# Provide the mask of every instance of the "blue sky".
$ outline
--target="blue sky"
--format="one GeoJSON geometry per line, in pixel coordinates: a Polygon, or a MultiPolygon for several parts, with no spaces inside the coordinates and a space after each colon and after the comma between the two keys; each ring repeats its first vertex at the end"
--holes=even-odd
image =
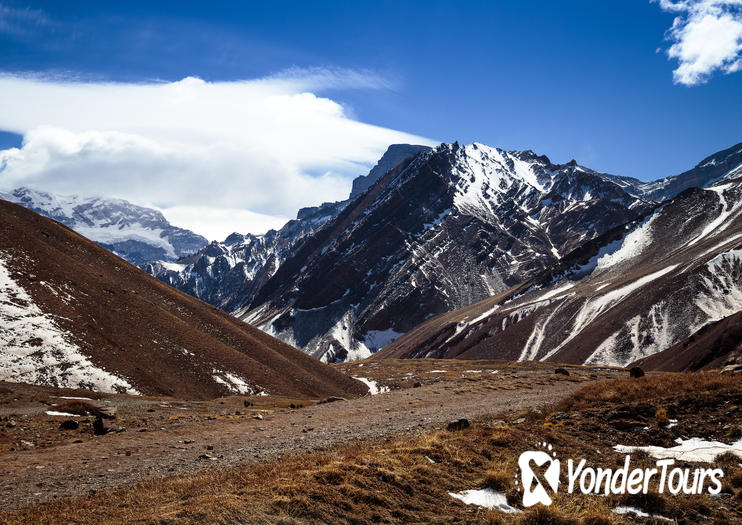
{"type": "MultiPolygon", "coordinates": [[[[620,1],[358,2],[65,2],[31,3],[2,0],[0,12],[0,71],[17,75],[95,82],[143,83],[197,77],[208,82],[260,79],[288,71],[358,72],[365,81],[318,82],[309,91],[340,104],[349,119],[440,141],[479,142],[508,149],[532,149],[561,163],[573,158],[593,169],[650,180],[685,171],[709,154],[742,141],[742,73],[716,71],[692,87],[673,80],[679,60],[667,57],[668,33],[675,17],[689,14],[643,0],[620,1]]],[[[0,146],[18,145],[19,136],[0,133],[0,146]]],[[[265,206],[259,212],[278,215],[265,206]]],[[[350,172],[337,171],[346,179],[350,172]]]]}

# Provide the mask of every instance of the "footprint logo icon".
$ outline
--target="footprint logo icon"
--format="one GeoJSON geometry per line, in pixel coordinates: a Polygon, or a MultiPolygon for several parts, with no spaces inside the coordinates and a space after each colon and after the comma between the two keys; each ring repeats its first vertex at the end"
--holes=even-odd
{"type": "Polygon", "coordinates": [[[552,501],[551,494],[556,493],[558,489],[560,470],[560,463],[551,445],[544,442],[537,445],[544,450],[533,450],[524,452],[519,456],[518,464],[521,475],[523,495],[523,506],[527,508],[540,503],[546,506],[551,505],[552,501]]]}

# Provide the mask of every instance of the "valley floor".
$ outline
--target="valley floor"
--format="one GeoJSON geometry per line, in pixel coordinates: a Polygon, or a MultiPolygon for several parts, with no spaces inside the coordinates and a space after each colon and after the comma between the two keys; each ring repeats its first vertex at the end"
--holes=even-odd
{"type": "Polygon", "coordinates": [[[71,400],[51,396],[81,397],[85,394],[7,383],[0,386],[0,462],[4,474],[0,480],[0,522],[119,522],[366,523],[375,522],[458,523],[511,521],[523,523],[621,523],[634,518],[609,511],[623,504],[685,523],[696,523],[704,515],[712,522],[742,522],[742,466],[729,460],[723,495],[713,499],[707,496],[632,499],[558,496],[553,509],[507,514],[461,503],[447,493],[487,487],[505,493],[511,503],[519,500],[514,482],[518,454],[546,439],[565,455],[614,462],[623,458],[611,449],[614,444],[671,446],[677,437],[701,437],[729,442],[740,437],[742,390],[738,377],[717,374],[653,374],[638,380],[625,379],[626,371],[607,368],[567,367],[570,376],[555,374],[551,364],[421,360],[400,362],[393,360],[343,364],[338,367],[391,391],[354,400],[325,403],[264,397],[235,397],[206,402],[105,395],[96,403],[118,407],[117,418],[108,425],[120,431],[94,437],[87,422],[75,431],[57,431],[62,416],[48,416],[71,400]],[[472,427],[461,431],[445,431],[446,423],[459,418],[471,419],[472,427]]]}

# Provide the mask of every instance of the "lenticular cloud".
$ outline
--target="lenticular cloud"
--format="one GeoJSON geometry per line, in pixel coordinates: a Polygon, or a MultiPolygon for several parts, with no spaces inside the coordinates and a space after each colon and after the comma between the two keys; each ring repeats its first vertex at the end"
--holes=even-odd
{"type": "MultiPolygon", "coordinates": [[[[365,172],[390,144],[402,142],[431,143],[426,139],[352,120],[338,102],[313,93],[328,89],[386,89],[383,81],[364,72],[313,70],[306,72],[296,70],[274,77],[247,81],[211,82],[189,77],[177,82],[133,84],[80,82],[0,75],[0,98],[4,104],[0,116],[0,129],[23,134],[23,146],[0,151],[0,187],[7,188],[25,185],[59,193],[99,194],[124,198],[140,204],[161,206],[165,213],[172,207],[207,207],[216,210],[249,210],[256,217],[291,217],[300,207],[348,197],[351,177],[365,172]]],[[[223,217],[224,213],[200,214],[204,217],[223,217]]]]}

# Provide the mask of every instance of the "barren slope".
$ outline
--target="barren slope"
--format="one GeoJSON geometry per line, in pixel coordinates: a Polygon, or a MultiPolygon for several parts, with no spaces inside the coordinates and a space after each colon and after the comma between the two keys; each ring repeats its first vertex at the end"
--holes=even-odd
{"type": "Polygon", "coordinates": [[[173,289],[62,225],[14,204],[0,200],[0,379],[61,386],[82,387],[100,390],[152,394],[169,394],[189,398],[204,398],[233,393],[268,393],[309,397],[363,394],[364,386],[254,328],[206,304],[173,289]]]}

